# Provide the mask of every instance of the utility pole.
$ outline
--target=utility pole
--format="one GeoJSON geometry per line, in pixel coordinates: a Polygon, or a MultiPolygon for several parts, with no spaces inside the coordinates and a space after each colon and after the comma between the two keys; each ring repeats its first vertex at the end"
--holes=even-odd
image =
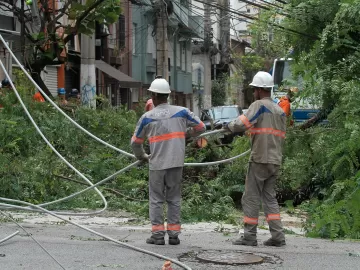
{"type": "Polygon", "coordinates": [[[217,0],[221,7],[220,10],[220,19],[221,17],[220,26],[220,30],[221,50],[221,58],[220,63],[227,65],[229,64],[230,56],[229,48],[230,42],[230,25],[229,8],[229,4],[228,0],[217,0]]]}
{"type": "Polygon", "coordinates": [[[211,78],[211,61],[210,50],[212,42],[211,29],[210,7],[208,4],[212,1],[210,0],[205,0],[204,7],[204,36],[205,34],[204,41],[204,45],[205,49],[203,54],[204,70],[204,86],[203,105],[203,109],[209,109],[212,107],[211,92],[212,85],[211,78]]]}
{"type": "Polygon", "coordinates": [[[162,75],[164,79],[169,80],[168,69],[168,46],[167,29],[168,19],[166,6],[163,0],[157,0],[157,4],[159,8],[159,12],[157,16],[156,37],[156,54],[157,62],[156,60],[157,65],[156,69],[157,75],[162,75]]]}
{"type": "MultiPolygon", "coordinates": [[[[95,98],[96,94],[96,83],[95,60],[95,33],[91,34],[93,35],[88,36],[84,34],[81,34],[81,56],[80,85],[80,89],[81,99],[82,105],[87,106],[91,108],[96,108],[96,102],[95,98]]],[[[82,0],[84,6],[87,0],[82,0]]]]}
{"type": "Polygon", "coordinates": [[[22,15],[21,28],[20,32],[21,38],[21,47],[22,61],[25,61],[25,24],[24,7],[24,1],[26,0],[21,0],[21,17],[22,15]]]}

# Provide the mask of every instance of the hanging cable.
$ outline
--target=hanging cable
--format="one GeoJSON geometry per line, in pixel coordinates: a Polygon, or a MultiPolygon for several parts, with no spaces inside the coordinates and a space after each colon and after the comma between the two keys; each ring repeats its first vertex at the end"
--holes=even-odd
{"type": "MultiPolygon", "coordinates": [[[[168,260],[187,270],[192,270],[190,267],[184,264],[179,261],[162,255],[157,253],[140,248],[131,245],[114,239],[91,229],[79,224],[60,216],[48,210],[37,205],[17,200],[16,200],[0,197],[0,200],[6,202],[10,203],[14,203],[26,205],[29,207],[37,209],[42,211],[43,212],[53,216],[66,222],[78,227],[91,233],[113,242],[121,246],[153,256],[164,260],[168,260]]],[[[0,206],[4,206],[5,207],[9,206],[9,204],[4,203],[0,203],[0,206]]],[[[16,208],[23,209],[23,207],[17,207],[16,205],[16,208]]]]}
{"type": "Polygon", "coordinates": [[[0,210],[0,213],[12,221],[26,233],[27,235],[28,236],[48,255],[63,269],[65,270],[65,266],[64,268],[62,265],[49,251],[35,239],[32,235],[33,234],[28,233],[26,229],[21,225],[9,214],[9,215],[0,210]]]}
{"type": "Polygon", "coordinates": [[[134,158],[135,156],[120,149],[102,140],[91,133],[84,128],[75,121],[62,110],[61,110],[55,102],[51,100],[51,98],[47,96],[45,92],[40,88],[34,80],[28,73],[20,62],[11,50],[6,42],[2,36],[3,35],[0,35],[0,39],[3,43],[4,47],[6,48],[13,58],[18,65],[28,78],[34,85],[45,98],[63,115],[71,122],[77,127],[85,133],[97,141],[116,151],[117,151],[127,156],[132,157],[134,158]]]}
{"type": "Polygon", "coordinates": [[[18,231],[16,231],[16,232],[8,236],[1,240],[0,239],[0,244],[4,243],[5,242],[15,236],[20,232],[18,231]]]}
{"type": "Polygon", "coordinates": [[[227,11],[237,15],[243,17],[247,18],[251,20],[255,20],[271,25],[281,29],[285,31],[291,32],[299,35],[314,39],[318,39],[318,37],[306,33],[300,32],[296,30],[290,29],[292,28],[287,28],[275,23],[267,22],[264,21],[256,17],[251,16],[238,12],[232,10],[228,8],[223,8],[225,7],[221,6],[215,4],[207,3],[203,1],[199,0],[196,0],[196,2],[202,3],[209,6],[225,10],[227,10],[227,11]]]}
{"type": "MultiPolygon", "coordinates": [[[[141,162],[137,161],[131,164],[119,171],[100,181],[95,185],[79,171],[60,154],[47,139],[38,126],[27,109],[20,96],[3,64],[0,59],[0,65],[9,81],[12,87],[14,92],[25,112],[34,126],[37,131],[46,143],[62,161],[78,174],[82,178],[89,184],[89,187],[81,191],[75,193],[68,196],[48,203],[40,204],[40,206],[46,206],[65,201],[73,198],[89,190],[94,188],[95,190],[100,196],[105,206],[100,210],[94,212],[77,214],[68,212],[64,212],[58,213],[64,215],[89,215],[98,214],[102,212],[107,208],[108,204],[104,196],[96,187],[112,179],[119,174],[135,166],[141,162]]],[[[201,163],[184,163],[184,166],[203,166],[216,165],[229,162],[243,156],[249,152],[246,152],[231,158],[223,160],[213,162],[201,163]]],[[[215,130],[202,135],[202,136],[215,134],[223,131],[221,130],[215,130]]]]}
{"type": "MultiPolygon", "coordinates": [[[[48,140],[42,132],[36,123],[27,109],[27,108],[22,100],[11,79],[11,78],[5,68],[2,61],[0,59],[0,66],[3,70],[6,77],[8,79],[11,86],[16,96],[24,110],[30,121],[32,123],[36,130],[45,142],[56,155],[70,168],[90,185],[93,185],[91,181],[84,175],[79,171],[69,162],[60,154],[48,140]]],[[[101,210],[96,212],[98,212],[99,213],[103,211],[107,208],[107,202],[105,198],[101,192],[96,188],[95,187],[95,191],[98,193],[102,200],[104,204],[104,208],[101,210]]]]}

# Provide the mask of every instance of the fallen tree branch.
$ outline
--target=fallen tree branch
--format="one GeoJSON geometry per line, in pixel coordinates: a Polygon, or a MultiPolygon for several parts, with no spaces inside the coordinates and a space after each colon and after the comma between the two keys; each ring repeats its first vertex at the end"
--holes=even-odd
{"type": "MultiPolygon", "coordinates": [[[[104,190],[109,191],[113,193],[121,196],[125,198],[133,201],[146,202],[149,200],[143,200],[130,197],[124,194],[117,190],[110,188],[104,188],[104,190]]],[[[72,182],[86,186],[88,186],[90,185],[86,183],[78,180],[74,179],[61,175],[53,174],[53,176],[66,180],[72,182]]]]}
{"type": "Polygon", "coordinates": [[[149,200],[146,200],[136,199],[128,196],[122,193],[117,190],[109,188],[105,188],[103,189],[111,192],[112,192],[125,198],[130,200],[142,202],[146,202],[149,200]]]}
{"type": "Polygon", "coordinates": [[[88,186],[90,185],[86,183],[78,180],[74,179],[61,175],[53,174],[53,176],[64,179],[65,180],[66,180],[76,183],[87,186],[88,186]]]}

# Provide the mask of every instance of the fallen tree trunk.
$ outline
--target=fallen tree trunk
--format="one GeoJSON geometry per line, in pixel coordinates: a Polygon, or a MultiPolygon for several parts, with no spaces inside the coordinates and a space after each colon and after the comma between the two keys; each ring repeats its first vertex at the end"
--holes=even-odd
{"type": "Polygon", "coordinates": [[[327,119],[328,115],[332,112],[335,106],[335,102],[328,107],[324,109],[321,109],[317,114],[301,125],[299,127],[300,130],[305,130],[317,124],[323,120],[327,119]]]}

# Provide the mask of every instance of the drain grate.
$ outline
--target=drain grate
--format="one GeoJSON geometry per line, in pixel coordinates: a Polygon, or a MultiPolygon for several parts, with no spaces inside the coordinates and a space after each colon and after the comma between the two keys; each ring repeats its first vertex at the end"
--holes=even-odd
{"type": "Polygon", "coordinates": [[[258,264],[264,262],[264,258],[258,255],[255,255],[251,253],[243,253],[231,251],[205,251],[198,254],[197,254],[196,258],[201,261],[211,263],[229,265],[237,265],[258,264]]]}

